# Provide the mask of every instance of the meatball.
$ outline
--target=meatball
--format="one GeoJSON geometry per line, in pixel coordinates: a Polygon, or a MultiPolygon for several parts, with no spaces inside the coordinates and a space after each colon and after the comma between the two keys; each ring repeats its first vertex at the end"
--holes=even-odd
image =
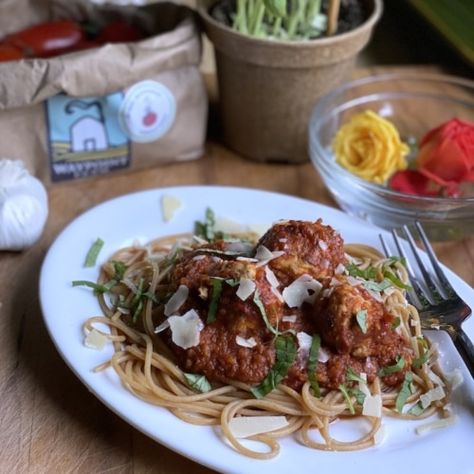
{"type": "Polygon", "coordinates": [[[410,369],[413,357],[413,352],[408,342],[403,339],[401,335],[392,328],[393,316],[387,313],[382,303],[376,300],[361,286],[353,286],[340,280],[341,284],[332,288],[331,294],[326,298],[320,298],[315,304],[313,313],[316,326],[321,335],[324,344],[335,352],[327,364],[326,371],[317,374],[325,386],[334,387],[344,379],[344,374],[348,367],[365,372],[370,382],[380,368],[395,364],[399,357],[403,357],[405,362],[403,369],[382,378],[387,385],[397,385],[402,382],[406,371],[410,369]],[[365,318],[364,331],[357,321],[357,315],[358,311],[364,311],[365,318]]]}
{"type": "Polygon", "coordinates": [[[218,255],[202,254],[198,250],[188,253],[175,267],[171,278],[175,285],[186,285],[189,289],[189,297],[180,309],[181,314],[190,309],[195,309],[206,324],[200,333],[199,345],[184,350],[172,343],[171,338],[167,338],[168,345],[178,358],[179,364],[185,371],[204,374],[210,381],[223,382],[234,380],[252,384],[260,382],[267,374],[275,361],[274,334],[268,327],[260,309],[254,300],[256,292],[263,306],[268,323],[273,327],[279,327],[281,318],[284,314],[283,303],[273,291],[265,275],[264,267],[256,267],[255,262],[236,260],[225,260],[218,255]],[[215,320],[209,323],[206,322],[210,302],[213,297],[212,278],[222,279],[222,291],[218,301],[215,320]],[[256,291],[244,301],[236,294],[240,278],[249,278],[255,283],[256,291]],[[246,340],[253,338],[255,342],[254,347],[244,347],[237,342],[238,336],[246,340]]]}
{"type": "Polygon", "coordinates": [[[270,261],[269,265],[283,284],[287,285],[303,274],[307,274],[320,281],[330,279],[333,275],[338,265],[344,263],[344,250],[343,241],[339,234],[330,227],[322,224],[321,219],[315,222],[297,221],[291,220],[275,224],[260,240],[259,245],[263,245],[271,251],[283,251],[284,255],[270,261]]]}
{"type": "Polygon", "coordinates": [[[348,283],[343,282],[333,288],[329,297],[320,299],[317,303],[315,309],[316,323],[325,344],[337,352],[351,354],[357,357],[367,357],[371,352],[370,344],[376,334],[380,332],[381,322],[384,312],[383,305],[377,301],[364,289],[360,286],[352,286],[348,283]],[[365,315],[365,327],[364,333],[357,320],[357,314],[363,311],[365,315]]]}

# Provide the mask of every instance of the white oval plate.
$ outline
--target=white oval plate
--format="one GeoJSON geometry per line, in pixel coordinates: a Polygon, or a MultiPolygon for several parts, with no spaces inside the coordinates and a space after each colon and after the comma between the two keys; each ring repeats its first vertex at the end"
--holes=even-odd
{"type": "MultiPolygon", "coordinates": [[[[82,325],[88,317],[100,314],[99,305],[89,289],[71,287],[72,280],[85,279],[96,281],[100,264],[116,250],[137,240],[144,243],[159,236],[192,231],[194,222],[202,219],[206,208],[211,207],[217,215],[248,224],[269,224],[280,219],[296,219],[315,220],[320,217],[342,234],[346,243],[364,243],[379,248],[379,229],[334,209],[301,199],[274,193],[240,188],[191,186],[157,189],[130,194],[108,201],[89,210],[69,224],[53,243],[44,261],[40,277],[40,299],[45,322],[57,349],[70,367],[82,381],[103,403],[136,428],[167,447],[202,464],[223,472],[259,474],[263,471],[275,474],[316,469],[320,472],[400,473],[418,466],[430,474],[452,472],[454,461],[456,473],[472,473],[474,469],[472,442],[474,438],[474,383],[448,336],[443,333],[431,332],[430,336],[440,343],[444,368],[449,371],[459,366],[464,374],[464,383],[454,394],[451,405],[459,420],[452,426],[434,431],[422,436],[415,434],[415,426],[427,422],[384,419],[385,437],[381,445],[362,451],[341,453],[316,451],[303,446],[291,437],[281,440],[281,454],[271,461],[256,461],[238,454],[219,437],[218,431],[210,427],[193,426],[176,418],[166,410],[143,402],[124,389],[112,369],[94,374],[91,369],[110,358],[112,347],[97,351],[86,348],[83,343],[82,325]],[[183,204],[169,223],[163,221],[160,205],[161,197],[166,194],[177,197],[183,204]],[[85,255],[98,236],[106,242],[93,269],[83,267],[85,255]]],[[[474,291],[456,275],[448,271],[451,282],[466,301],[474,308],[474,291]]],[[[354,427],[340,426],[337,430],[343,438],[353,434],[354,427]]],[[[474,339],[474,317],[463,325],[466,332],[474,339]]]]}

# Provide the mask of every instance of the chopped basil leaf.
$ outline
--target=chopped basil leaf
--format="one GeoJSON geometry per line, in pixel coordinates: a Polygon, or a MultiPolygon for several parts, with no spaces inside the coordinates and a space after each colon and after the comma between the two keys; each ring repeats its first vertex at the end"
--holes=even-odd
{"type": "Polygon", "coordinates": [[[91,267],[95,266],[97,258],[104,244],[103,240],[99,238],[98,237],[89,250],[86,256],[84,267],[91,267]]]}
{"type": "Polygon", "coordinates": [[[146,292],[145,294],[144,292],[142,296],[152,301],[153,303],[158,304],[159,304],[159,301],[155,295],[150,292],[146,292]]]}
{"type": "Polygon", "coordinates": [[[194,374],[188,373],[184,373],[184,376],[190,388],[198,392],[202,393],[206,393],[212,390],[212,386],[204,375],[194,374]]]}
{"type": "Polygon", "coordinates": [[[359,389],[358,388],[354,388],[349,390],[349,393],[356,398],[356,400],[359,405],[363,405],[366,395],[366,394],[359,389]]]}
{"type": "Polygon", "coordinates": [[[400,317],[396,317],[392,323],[392,329],[395,329],[399,327],[401,323],[401,321],[400,317]]]}
{"type": "Polygon", "coordinates": [[[223,280],[218,278],[211,278],[212,289],[210,301],[207,318],[207,323],[213,323],[216,319],[217,310],[222,291],[222,284],[223,280]]]}
{"type": "Polygon", "coordinates": [[[262,398],[273,390],[283,380],[296,357],[297,348],[292,336],[277,336],[275,340],[276,358],[276,362],[262,382],[257,386],[251,388],[252,394],[258,399],[262,398]]]}
{"type": "Polygon", "coordinates": [[[114,274],[113,279],[119,282],[120,281],[122,280],[124,275],[127,268],[127,267],[124,262],[120,261],[112,261],[114,268],[114,274]]]}
{"type": "Polygon", "coordinates": [[[231,251],[232,250],[227,251],[209,248],[197,248],[196,250],[196,254],[205,253],[220,255],[233,256],[247,256],[247,253],[243,252],[231,251]]]}
{"type": "Polygon", "coordinates": [[[348,407],[351,414],[355,414],[355,411],[351,397],[348,392],[347,389],[347,388],[344,384],[340,384],[338,387],[345,399],[348,407]]]}
{"type": "Polygon", "coordinates": [[[117,282],[115,280],[111,280],[105,284],[101,284],[90,281],[84,280],[76,280],[72,282],[72,287],[79,286],[86,286],[91,288],[94,290],[94,294],[98,295],[99,294],[103,294],[109,292],[112,287],[116,285],[117,282]]]}
{"type": "Polygon", "coordinates": [[[392,286],[392,282],[388,279],[384,279],[382,282],[378,282],[370,281],[363,282],[364,287],[368,290],[379,292],[380,292],[386,289],[391,286],[392,286]]]}
{"type": "Polygon", "coordinates": [[[143,300],[141,297],[138,301],[138,303],[136,304],[132,318],[133,323],[136,323],[138,319],[138,318],[141,313],[143,309],[143,300]]]}
{"type": "Polygon", "coordinates": [[[238,286],[240,284],[240,280],[234,279],[228,279],[224,280],[226,284],[227,284],[232,287],[238,286]]]}
{"type": "Polygon", "coordinates": [[[367,310],[363,309],[365,310],[361,310],[356,313],[356,319],[359,326],[363,334],[367,334],[367,310]]]}
{"type": "Polygon", "coordinates": [[[214,229],[215,223],[215,215],[212,209],[211,208],[207,208],[205,214],[205,221],[206,237],[209,241],[213,241],[215,237],[215,233],[214,229]]]}
{"type": "Polygon", "coordinates": [[[410,408],[407,413],[411,415],[418,416],[420,416],[425,410],[422,405],[421,402],[418,402],[410,408]]]}
{"type": "Polygon", "coordinates": [[[384,274],[383,272],[384,277],[391,281],[394,285],[402,289],[408,290],[411,289],[410,285],[405,284],[401,279],[392,272],[388,270],[384,270],[384,274]]]}
{"type": "Polygon", "coordinates": [[[320,336],[318,335],[313,335],[312,341],[309,353],[308,363],[307,367],[308,373],[308,378],[315,397],[320,398],[320,388],[317,379],[316,375],[316,371],[318,363],[318,359],[321,341],[320,336]]]}
{"type": "Polygon", "coordinates": [[[140,278],[137,288],[137,290],[132,300],[130,305],[132,308],[136,306],[141,298],[142,298],[143,292],[144,278],[140,278]]]}
{"type": "Polygon", "coordinates": [[[402,385],[401,389],[396,399],[395,408],[397,412],[401,413],[404,406],[408,398],[411,394],[410,385],[413,381],[413,375],[411,372],[407,372],[405,375],[404,381],[402,385]]]}
{"type": "Polygon", "coordinates": [[[420,337],[417,337],[417,341],[420,343],[423,348],[427,350],[428,348],[428,343],[426,339],[422,336],[418,336],[420,337]]]}
{"type": "Polygon", "coordinates": [[[210,242],[213,242],[217,240],[222,240],[222,233],[216,233],[214,228],[215,226],[215,215],[212,209],[207,208],[205,212],[205,221],[203,222],[195,221],[194,233],[195,235],[204,239],[210,242]]]}
{"type": "Polygon", "coordinates": [[[267,328],[269,331],[278,336],[280,334],[277,328],[274,328],[270,323],[268,319],[265,307],[262,301],[261,301],[258,289],[256,289],[254,293],[254,297],[253,300],[259,310],[267,328]]]}
{"type": "Polygon", "coordinates": [[[352,263],[351,263],[346,266],[349,275],[355,277],[359,277],[363,278],[367,280],[373,279],[376,277],[377,273],[376,268],[370,266],[365,269],[360,269],[356,264],[352,263]]]}
{"type": "Polygon", "coordinates": [[[359,382],[365,384],[366,382],[363,378],[350,367],[349,366],[346,372],[346,379],[350,381],[354,381],[359,382]]]}
{"type": "Polygon", "coordinates": [[[379,377],[383,377],[390,374],[398,372],[404,368],[405,364],[405,359],[402,357],[398,357],[397,360],[396,364],[389,366],[384,367],[379,370],[377,374],[379,377]]]}
{"type": "Polygon", "coordinates": [[[412,366],[415,368],[419,368],[429,360],[430,355],[430,351],[426,350],[425,350],[423,354],[419,357],[414,359],[412,363],[412,366]]]}
{"type": "Polygon", "coordinates": [[[406,266],[406,259],[405,257],[393,256],[389,258],[388,262],[389,266],[390,266],[396,263],[401,263],[405,268],[406,266]]]}

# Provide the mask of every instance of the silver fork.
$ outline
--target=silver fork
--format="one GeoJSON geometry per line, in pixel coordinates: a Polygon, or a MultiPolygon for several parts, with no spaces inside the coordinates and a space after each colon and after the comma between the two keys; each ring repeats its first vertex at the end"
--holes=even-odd
{"type": "MultiPolygon", "coordinates": [[[[462,323],[471,315],[471,309],[461,298],[450,284],[443,271],[420,223],[416,221],[415,226],[418,234],[430,261],[432,267],[430,271],[420,255],[420,251],[416,245],[415,240],[407,226],[403,226],[400,230],[407,241],[419,270],[419,274],[415,273],[396,231],[392,229],[392,234],[397,250],[398,255],[405,259],[412,289],[408,289],[408,299],[419,311],[422,327],[426,329],[441,329],[447,331],[474,378],[474,345],[461,327],[462,323]]],[[[383,235],[379,235],[385,253],[388,257],[393,255],[383,235]]]]}

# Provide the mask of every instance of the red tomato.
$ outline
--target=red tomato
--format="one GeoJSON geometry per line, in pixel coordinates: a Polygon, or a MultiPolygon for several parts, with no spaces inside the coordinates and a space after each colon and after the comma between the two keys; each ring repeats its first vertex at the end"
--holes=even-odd
{"type": "Polygon", "coordinates": [[[73,21],[67,20],[60,20],[40,24],[20,31],[10,35],[5,39],[5,43],[21,49],[27,57],[50,57],[72,49],[78,43],[83,39],[83,33],[79,24],[73,21]]]}
{"type": "Polygon", "coordinates": [[[107,43],[134,42],[143,39],[145,36],[141,30],[134,26],[129,24],[124,21],[116,21],[107,25],[101,30],[99,34],[95,39],[97,41],[102,44],[107,43]]]}
{"type": "Polygon", "coordinates": [[[24,58],[24,56],[21,50],[13,46],[6,44],[0,44],[0,62],[3,62],[16,60],[24,58]]]}

